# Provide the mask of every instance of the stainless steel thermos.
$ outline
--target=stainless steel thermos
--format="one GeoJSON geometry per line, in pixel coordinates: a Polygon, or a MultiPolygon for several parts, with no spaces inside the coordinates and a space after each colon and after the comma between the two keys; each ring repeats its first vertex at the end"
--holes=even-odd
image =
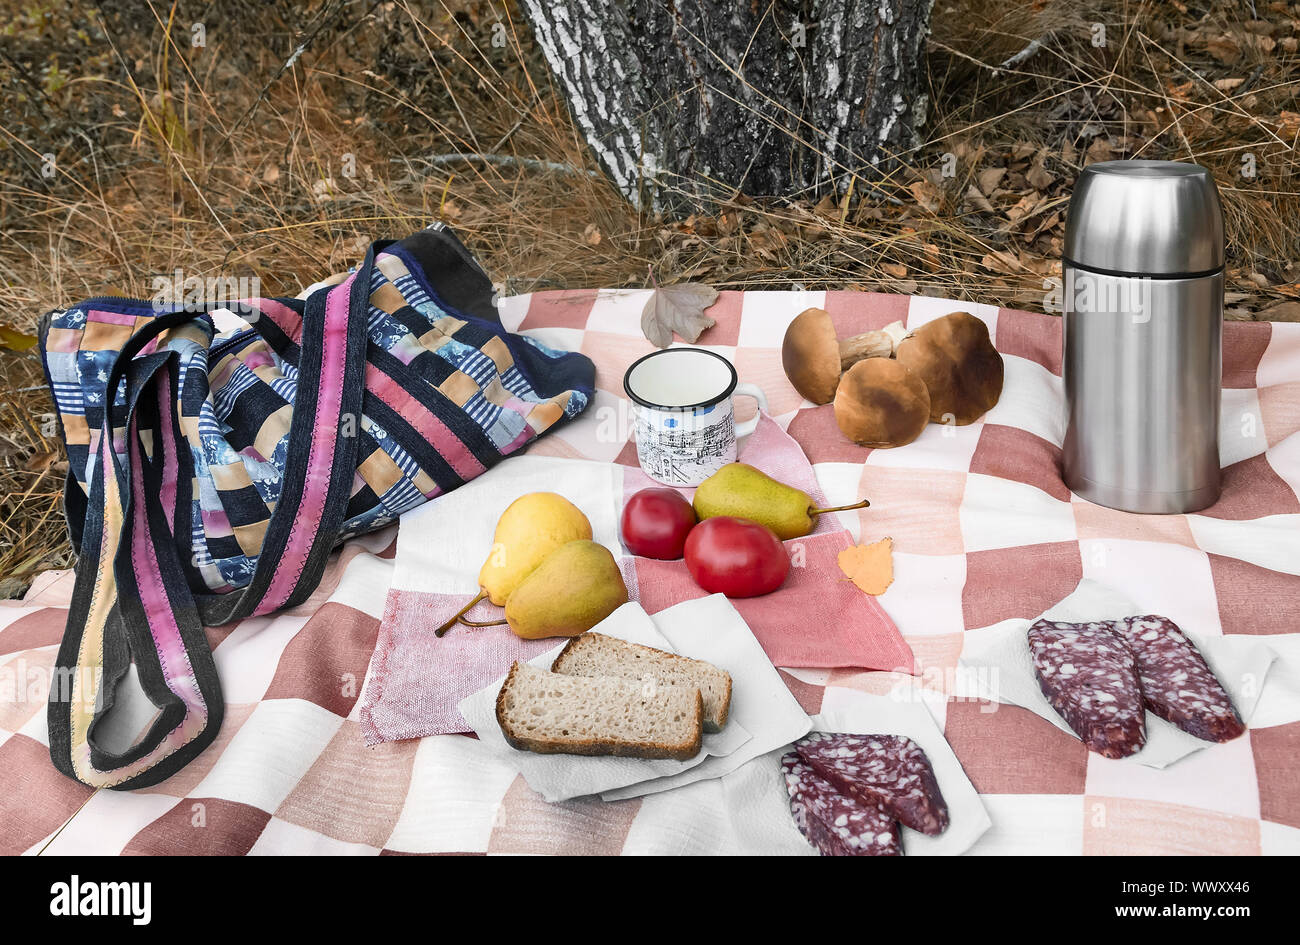
{"type": "Polygon", "coordinates": [[[1127,159],[1093,164],[1080,172],[1070,201],[1064,246],[1063,380],[1067,413],[1063,455],[1064,482],[1077,494],[1097,504],[1138,513],[1175,513],[1200,510],[1216,502],[1220,488],[1218,437],[1221,384],[1221,345],[1224,290],[1224,228],[1219,195],[1211,173],[1197,164],[1127,159]]]}

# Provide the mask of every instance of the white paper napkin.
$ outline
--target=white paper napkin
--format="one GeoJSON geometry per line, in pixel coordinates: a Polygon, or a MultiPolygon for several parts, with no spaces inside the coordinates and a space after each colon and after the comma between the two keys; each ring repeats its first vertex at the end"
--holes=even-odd
{"type": "MultiPolygon", "coordinates": [[[[1075,734],[1044,697],[1035,675],[1026,637],[1031,620],[1010,619],[983,629],[966,632],[953,695],[970,698],[980,698],[1027,708],[1070,734],[1075,734]]],[[[1232,699],[1248,727],[1277,653],[1257,638],[1238,636],[1195,636],[1184,629],[1232,699]]],[[[1099,582],[1084,578],[1070,595],[1036,618],[1070,622],[1089,622],[1118,619],[1147,613],[1121,593],[1099,582]]],[[[1119,761],[1162,769],[1194,752],[1215,744],[1192,736],[1148,711],[1146,715],[1147,740],[1142,750],[1119,761]]]]}
{"type": "MultiPolygon", "coordinates": [[[[495,713],[495,703],[505,676],[460,702],[458,708],[482,743],[518,769],[530,787],[550,803],[575,797],[596,794],[678,774],[715,758],[729,755],[751,742],[752,735],[736,716],[737,692],[752,684],[731,661],[699,656],[693,648],[680,653],[693,658],[705,658],[733,675],[733,701],[728,723],[720,733],[704,734],[702,752],[687,761],[638,759],[602,756],[596,757],[560,754],[548,755],[512,749],[503,737],[495,713]]],[[[679,651],[638,604],[628,602],[595,627],[596,632],[675,653],[679,651]]],[[[564,642],[528,662],[543,669],[549,669],[564,642]]]]}
{"type": "MultiPolygon", "coordinates": [[[[897,735],[912,738],[926,753],[949,811],[949,826],[941,835],[930,837],[905,827],[902,831],[902,845],[906,856],[954,855],[966,852],[991,825],[991,820],[979,796],[925,704],[923,690],[905,681],[885,696],[846,690],[836,694],[836,708],[812,717],[812,730],[837,733],[897,735]]],[[[779,758],[791,747],[787,745],[767,754],[722,779],[726,807],[731,817],[736,843],[742,852],[759,854],[816,855],[816,851],[794,826],[779,758]]]]}
{"type": "Polygon", "coordinates": [[[602,792],[603,800],[617,800],[664,791],[705,779],[721,777],[757,757],[808,733],[811,723],[739,613],[725,596],[717,594],[682,603],[654,614],[651,620],[677,653],[712,663],[731,673],[733,684],[728,728],[737,723],[751,733],[753,738],[736,751],[724,755],[717,753],[688,770],[651,781],[602,792]]]}

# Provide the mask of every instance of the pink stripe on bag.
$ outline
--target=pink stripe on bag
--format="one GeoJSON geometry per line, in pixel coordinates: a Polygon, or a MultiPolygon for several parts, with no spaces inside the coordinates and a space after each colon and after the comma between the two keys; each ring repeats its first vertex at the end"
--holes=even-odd
{"type": "Polygon", "coordinates": [[[137,318],[133,315],[96,309],[89,309],[86,316],[88,322],[93,322],[126,326],[134,326],[137,318]]]}
{"type": "Polygon", "coordinates": [[[432,444],[434,448],[461,478],[467,481],[484,472],[486,467],[472,454],[468,448],[437,416],[390,377],[372,363],[367,363],[366,388],[396,412],[432,444]]]}
{"type": "Polygon", "coordinates": [[[315,421],[306,463],[306,474],[301,501],[285,548],[276,565],[275,574],[266,594],[254,612],[264,614],[279,609],[286,603],[303,571],[320,526],[331,481],[331,473],[339,429],[344,374],[346,366],[350,292],[355,278],[355,273],[329,292],[326,300],[320,376],[315,421]]]}
{"type": "MultiPolygon", "coordinates": [[[[143,467],[136,420],[133,416],[130,431],[132,474],[130,486],[133,497],[133,533],[131,547],[131,564],[138,592],[165,684],[169,690],[186,705],[186,714],[152,751],[128,765],[111,771],[115,778],[101,786],[112,786],[133,777],[174,752],[200,734],[207,724],[209,708],[198,685],[196,676],[177,623],[172,603],[163,584],[153,538],[150,531],[144,493],[143,467]]],[[[177,467],[174,452],[165,451],[164,480],[175,480],[177,467]]],[[[105,455],[104,475],[112,475],[110,459],[105,455]]]]}
{"type": "MultiPolygon", "coordinates": [[[[298,313],[288,306],[274,299],[260,298],[241,303],[255,309],[268,316],[272,322],[278,326],[284,334],[296,344],[301,344],[302,326],[302,321],[298,313]]],[[[333,298],[333,291],[329,297],[333,298]]]]}
{"type": "MultiPolygon", "coordinates": [[[[164,449],[164,468],[161,489],[161,498],[164,510],[170,514],[176,509],[178,485],[178,465],[174,450],[165,448],[167,444],[157,443],[155,449],[164,449]]],[[[159,372],[159,405],[173,403],[169,374],[165,372],[159,372]]],[[[171,428],[165,431],[160,429],[160,440],[168,434],[174,435],[178,432],[175,428],[177,414],[170,414],[172,422],[171,428]]],[[[183,449],[186,442],[181,439],[183,449]]]]}
{"type": "MultiPolygon", "coordinates": [[[[134,501],[132,556],[133,570],[156,650],[168,688],[192,709],[206,711],[176,622],[172,604],[162,582],[153,541],[149,528],[145,503],[138,498],[134,501]]],[[[134,447],[132,486],[137,497],[144,495],[142,467],[137,451],[134,447]]]]}

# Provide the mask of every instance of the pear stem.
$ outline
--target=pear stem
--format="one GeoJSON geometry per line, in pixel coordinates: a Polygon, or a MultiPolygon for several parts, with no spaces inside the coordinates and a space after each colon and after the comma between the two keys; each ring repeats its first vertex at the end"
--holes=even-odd
{"type": "Polygon", "coordinates": [[[486,590],[480,589],[479,593],[471,600],[459,611],[434,631],[435,636],[441,637],[453,626],[470,610],[484,599],[487,594],[486,590]]]}
{"type": "Polygon", "coordinates": [[[859,509],[868,507],[870,504],[869,500],[864,499],[856,503],[834,507],[822,508],[809,508],[809,514],[814,516],[826,513],[859,509]]]}
{"type": "Polygon", "coordinates": [[[460,616],[459,622],[466,626],[475,627],[483,627],[503,625],[508,622],[503,618],[491,621],[472,621],[460,616]]]}

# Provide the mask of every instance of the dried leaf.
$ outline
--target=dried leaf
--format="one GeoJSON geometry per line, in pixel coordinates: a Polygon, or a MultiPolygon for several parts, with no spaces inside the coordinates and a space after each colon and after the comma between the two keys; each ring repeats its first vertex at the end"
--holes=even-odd
{"type": "Polygon", "coordinates": [[[1040,198],[1037,194],[1026,194],[1012,207],[1007,210],[1006,217],[1010,223],[1015,224],[1032,216],[1046,206],[1046,198],[1040,198]]]}
{"type": "Polygon", "coordinates": [[[966,188],[965,197],[976,210],[991,213],[997,212],[984,194],[973,183],[966,188]]]}
{"type": "Polygon", "coordinates": [[[875,596],[883,594],[893,581],[892,560],[892,539],[887,537],[871,544],[851,546],[842,550],[837,557],[838,564],[843,573],[858,587],[866,593],[875,596]]]}
{"type": "Polygon", "coordinates": [[[823,196],[813,208],[814,213],[824,218],[838,220],[840,213],[840,207],[833,192],[823,196]]]}
{"type": "Polygon", "coordinates": [[[1041,156],[1035,161],[1026,174],[1027,181],[1031,186],[1040,191],[1047,191],[1055,181],[1055,176],[1045,169],[1041,156]]]}
{"type": "Polygon", "coordinates": [[[688,282],[669,286],[659,287],[652,291],[642,312],[641,325],[644,336],[659,349],[672,343],[674,332],[688,343],[695,343],[701,333],[715,324],[713,319],[702,313],[717,300],[718,291],[707,285],[688,282]]]}
{"type": "Polygon", "coordinates": [[[1059,224],[1061,218],[1059,212],[1054,212],[1042,220],[1036,227],[1034,231],[1029,238],[1031,241],[1037,238],[1042,233],[1055,227],[1059,224]]]}
{"type": "Polygon", "coordinates": [[[1300,322],[1300,302],[1288,301],[1279,303],[1263,310],[1258,315],[1258,320],[1269,321],[1300,322]]]}
{"type": "Polygon", "coordinates": [[[977,178],[979,189],[985,196],[991,196],[1006,174],[1006,167],[992,167],[983,169],[978,173],[977,178]]]}
{"type": "Polygon", "coordinates": [[[921,207],[932,213],[938,212],[942,204],[942,191],[928,180],[922,180],[909,185],[908,189],[921,207]]]}
{"type": "Polygon", "coordinates": [[[1231,65],[1241,59],[1242,51],[1241,44],[1232,36],[1226,34],[1210,39],[1207,43],[1207,50],[1213,57],[1222,63],[1231,65]]]}
{"type": "Polygon", "coordinates": [[[59,453],[51,451],[41,451],[31,455],[23,465],[25,470],[29,472],[42,473],[49,469],[59,459],[59,453]]]}
{"type": "Polygon", "coordinates": [[[1085,164],[1109,161],[1114,159],[1114,150],[1109,140],[1098,136],[1087,149],[1085,164]]]}
{"type": "Polygon", "coordinates": [[[982,256],[981,265],[992,272],[1015,273],[1020,270],[1020,264],[1018,259],[1010,253],[1002,250],[995,250],[982,256]]]}
{"type": "Polygon", "coordinates": [[[38,339],[34,336],[0,323],[0,348],[5,348],[14,351],[27,351],[36,345],[38,339]]]}

